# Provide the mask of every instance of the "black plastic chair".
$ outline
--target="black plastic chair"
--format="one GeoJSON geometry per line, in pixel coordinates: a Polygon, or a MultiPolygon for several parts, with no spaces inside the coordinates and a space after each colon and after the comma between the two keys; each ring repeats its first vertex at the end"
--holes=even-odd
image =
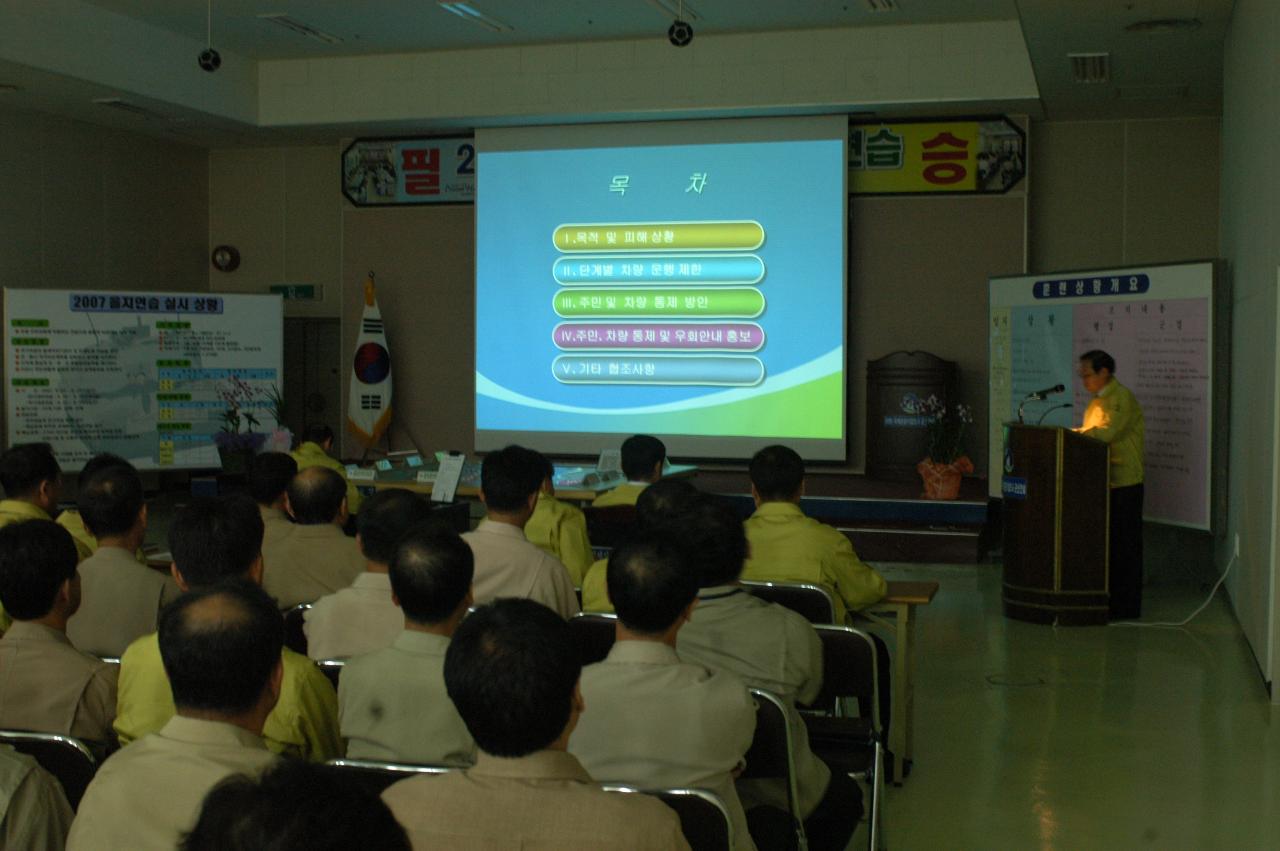
{"type": "Polygon", "coordinates": [[[783,780],[787,793],[788,811],[793,823],[798,851],[807,851],[808,845],[800,804],[795,756],[796,747],[788,720],[789,713],[793,712],[780,697],[768,691],[752,688],[750,692],[756,704],[756,729],[752,743],[745,757],[745,768],[739,778],[766,778],[783,780]]]}
{"type": "Polygon", "coordinates": [[[324,675],[329,679],[335,690],[338,688],[341,672],[346,663],[346,660],[340,659],[327,659],[325,660],[320,660],[315,663],[324,675]]]}
{"type": "Polygon", "coordinates": [[[835,624],[835,601],[831,591],[819,585],[806,583],[742,580],[743,587],[752,595],[795,611],[814,624],[835,624]]]}
{"type": "Polygon", "coordinates": [[[582,509],[586,521],[588,537],[594,547],[616,547],[633,533],[635,526],[635,507],[631,505],[615,505],[600,507],[587,506],[582,509]]]}
{"type": "Polygon", "coordinates": [[[87,744],[78,739],[63,735],[23,731],[3,730],[0,734],[0,743],[9,744],[19,751],[35,758],[43,768],[58,779],[72,808],[76,809],[87,787],[96,773],[98,762],[87,744]]]}
{"type": "Polygon", "coordinates": [[[606,791],[627,794],[646,794],[660,799],[676,813],[680,820],[682,832],[693,851],[731,851],[734,841],[731,817],[724,802],[715,794],[703,789],[682,788],[660,789],[642,789],[625,785],[607,784],[603,787],[606,791]]]}
{"type": "Polygon", "coordinates": [[[287,610],[284,615],[284,626],[285,632],[284,645],[290,649],[302,655],[307,655],[308,643],[303,627],[306,610],[313,608],[311,603],[302,603],[287,610]]]}
{"type": "Polygon", "coordinates": [[[581,664],[585,666],[604,660],[611,650],[615,640],[617,618],[616,614],[600,613],[578,613],[567,621],[579,650],[581,664]]]}

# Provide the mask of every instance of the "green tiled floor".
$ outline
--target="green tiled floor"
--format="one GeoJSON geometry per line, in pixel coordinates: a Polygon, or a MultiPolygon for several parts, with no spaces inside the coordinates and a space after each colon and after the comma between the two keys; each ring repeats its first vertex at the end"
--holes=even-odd
{"type": "MultiPolygon", "coordinates": [[[[886,566],[889,579],[932,579],[942,584],[934,604],[919,610],[914,770],[902,788],[891,788],[886,796],[885,837],[890,849],[1280,849],[1280,729],[1250,651],[1222,593],[1185,629],[1143,629],[1128,627],[1053,628],[1010,621],[1000,614],[1000,566],[886,566]]],[[[1204,599],[1200,588],[1148,588],[1143,609],[1147,621],[1180,620],[1204,599]]]]}

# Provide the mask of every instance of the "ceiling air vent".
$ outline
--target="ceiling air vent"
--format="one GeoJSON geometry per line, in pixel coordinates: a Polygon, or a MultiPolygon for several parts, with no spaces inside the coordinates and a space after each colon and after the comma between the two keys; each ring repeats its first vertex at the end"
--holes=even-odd
{"type": "Polygon", "coordinates": [[[335,35],[325,32],[292,17],[285,13],[265,13],[256,16],[261,20],[276,24],[295,33],[329,45],[341,44],[343,39],[335,35]]]}
{"type": "Polygon", "coordinates": [[[1126,26],[1125,31],[1130,33],[1156,35],[1193,31],[1199,29],[1203,24],[1198,18],[1168,18],[1139,21],[1126,26]]]}
{"type": "Polygon", "coordinates": [[[865,0],[867,6],[871,12],[880,13],[897,11],[898,7],[896,0],[865,0]]]}
{"type": "Polygon", "coordinates": [[[1109,69],[1110,53],[1075,53],[1067,55],[1071,65],[1073,81],[1077,83],[1090,84],[1105,83],[1109,81],[1110,74],[1109,69]]]}
{"type": "Polygon", "coordinates": [[[165,121],[171,121],[170,117],[150,109],[117,97],[109,97],[107,98],[99,98],[92,100],[95,104],[131,114],[147,119],[165,121]]]}

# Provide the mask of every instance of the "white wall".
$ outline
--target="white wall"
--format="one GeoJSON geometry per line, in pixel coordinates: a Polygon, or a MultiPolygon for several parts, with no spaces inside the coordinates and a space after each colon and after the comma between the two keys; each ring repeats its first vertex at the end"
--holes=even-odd
{"type": "MultiPolygon", "coordinates": [[[[1271,0],[1237,0],[1226,44],[1224,80],[1221,253],[1229,260],[1233,285],[1233,337],[1228,530],[1219,547],[1219,562],[1225,566],[1239,534],[1241,556],[1226,584],[1234,607],[1268,683],[1275,679],[1277,658],[1275,563],[1273,551],[1278,528],[1274,498],[1276,447],[1277,267],[1280,262],[1280,244],[1276,229],[1280,222],[1280,171],[1276,165],[1280,127],[1280,104],[1275,93],[1280,82],[1280,5],[1271,0]]],[[[1280,703],[1280,691],[1272,695],[1280,703]]]]}

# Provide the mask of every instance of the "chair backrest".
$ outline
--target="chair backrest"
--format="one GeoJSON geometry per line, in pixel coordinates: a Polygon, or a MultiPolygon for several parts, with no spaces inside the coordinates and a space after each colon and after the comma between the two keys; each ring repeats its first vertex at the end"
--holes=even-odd
{"type": "Polygon", "coordinates": [[[405,764],[353,759],[330,759],[326,764],[343,769],[364,784],[371,793],[379,795],[390,785],[406,778],[422,774],[438,775],[459,769],[450,766],[405,764]]]}
{"type": "Polygon", "coordinates": [[[0,741],[34,758],[48,771],[58,779],[72,808],[76,809],[96,771],[98,764],[89,747],[82,741],[65,735],[5,730],[0,732],[0,741]]]}
{"type": "Polygon", "coordinates": [[[703,789],[680,788],[660,789],[642,789],[624,785],[606,784],[602,787],[607,791],[628,794],[647,794],[658,798],[675,811],[680,820],[682,832],[693,851],[731,851],[734,841],[732,823],[727,807],[718,795],[703,789]]]}
{"type": "Polygon", "coordinates": [[[835,622],[835,601],[831,591],[819,585],[808,583],[802,583],[742,580],[742,586],[752,595],[795,611],[814,624],[831,624],[835,622]]]}
{"type": "Polygon", "coordinates": [[[809,707],[836,715],[846,714],[841,698],[852,698],[858,702],[858,717],[868,718],[879,738],[884,741],[889,715],[888,651],[883,639],[871,633],[847,626],[815,625],[823,647],[823,681],[821,693],[809,707]]]}
{"type": "Polygon", "coordinates": [[[586,506],[583,511],[587,526],[588,538],[594,547],[616,547],[621,543],[633,532],[635,525],[635,507],[631,505],[616,505],[600,507],[586,506]]]}
{"type": "Polygon", "coordinates": [[[284,615],[284,626],[285,632],[284,645],[290,649],[303,655],[307,655],[307,639],[303,629],[304,619],[304,613],[313,606],[309,603],[302,603],[286,611],[284,615]]]}
{"type": "Polygon", "coordinates": [[[615,626],[618,618],[615,614],[599,613],[579,613],[570,618],[568,622],[579,650],[581,662],[584,666],[602,661],[609,653],[615,641],[615,626]]]}
{"type": "Polygon", "coordinates": [[[740,778],[777,778],[783,780],[787,792],[788,808],[795,824],[799,847],[804,848],[807,844],[804,838],[803,814],[800,810],[795,757],[796,748],[788,715],[793,712],[779,696],[767,691],[751,687],[750,692],[756,704],[756,728],[752,743],[745,757],[745,768],[740,778]]]}
{"type": "Polygon", "coordinates": [[[335,690],[338,688],[341,672],[347,660],[342,659],[328,659],[324,660],[320,660],[315,663],[324,675],[329,679],[335,690]]]}

